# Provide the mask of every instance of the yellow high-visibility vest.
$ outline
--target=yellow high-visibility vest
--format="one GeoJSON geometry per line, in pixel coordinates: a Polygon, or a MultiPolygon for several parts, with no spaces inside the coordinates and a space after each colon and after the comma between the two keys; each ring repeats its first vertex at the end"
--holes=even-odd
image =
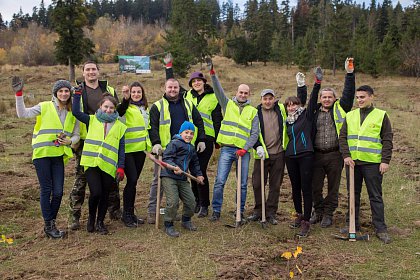
{"type": "Polygon", "coordinates": [[[203,120],[204,124],[205,134],[209,136],[215,137],[215,132],[211,115],[213,111],[216,107],[218,103],[217,99],[214,93],[207,93],[202,99],[198,105],[197,104],[197,97],[192,96],[191,90],[190,90],[185,94],[185,99],[189,100],[190,101],[195,105],[201,116],[203,120]]]}
{"type": "Polygon", "coordinates": [[[145,127],[145,122],[142,113],[138,107],[134,105],[129,105],[129,106],[124,116],[125,118],[125,123],[127,127],[125,135],[125,153],[128,153],[140,151],[151,151],[151,143],[149,138],[148,133],[147,127],[145,127]]]}

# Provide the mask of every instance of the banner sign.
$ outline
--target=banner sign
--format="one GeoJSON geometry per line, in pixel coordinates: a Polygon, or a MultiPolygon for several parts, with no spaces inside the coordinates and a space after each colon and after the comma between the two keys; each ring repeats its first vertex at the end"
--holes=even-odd
{"type": "Polygon", "coordinates": [[[150,57],[148,56],[118,56],[119,64],[119,69],[121,73],[137,73],[135,74],[144,73],[151,73],[150,66],[150,57]]]}

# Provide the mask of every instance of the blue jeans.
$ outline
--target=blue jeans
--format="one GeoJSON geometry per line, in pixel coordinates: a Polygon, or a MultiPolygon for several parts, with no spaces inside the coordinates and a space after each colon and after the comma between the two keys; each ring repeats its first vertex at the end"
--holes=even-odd
{"type": "MultiPolygon", "coordinates": [[[[236,152],[240,148],[229,147],[225,146],[221,148],[220,156],[218,162],[217,176],[216,176],[213,193],[212,206],[214,212],[220,213],[222,208],[224,187],[230,172],[233,162],[237,162],[237,157],[236,152]]],[[[241,179],[241,213],[245,212],[244,211],[245,204],[247,192],[247,185],[249,164],[250,158],[250,154],[246,153],[242,158],[241,179]]]]}
{"type": "Polygon", "coordinates": [[[42,214],[44,221],[50,221],[56,218],[60,207],[63,194],[64,174],[64,167],[63,156],[57,157],[49,157],[34,159],[33,161],[37,174],[40,186],[40,202],[42,214]]]}

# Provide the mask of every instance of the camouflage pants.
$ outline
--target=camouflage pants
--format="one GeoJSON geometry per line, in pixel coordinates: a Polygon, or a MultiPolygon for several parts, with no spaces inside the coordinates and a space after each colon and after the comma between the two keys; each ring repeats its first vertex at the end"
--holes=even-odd
{"type": "MultiPolygon", "coordinates": [[[[70,214],[72,220],[80,219],[81,215],[81,210],[85,197],[87,181],[86,180],[86,176],[84,171],[84,167],[80,165],[81,158],[84,142],[84,140],[80,140],[80,144],[78,148],[74,152],[76,160],[75,175],[75,179],[73,187],[70,193],[69,199],[70,205],[70,214]]],[[[110,191],[109,195],[108,204],[108,210],[110,213],[119,212],[120,208],[120,198],[119,189],[117,184],[115,184],[110,191]]]]}

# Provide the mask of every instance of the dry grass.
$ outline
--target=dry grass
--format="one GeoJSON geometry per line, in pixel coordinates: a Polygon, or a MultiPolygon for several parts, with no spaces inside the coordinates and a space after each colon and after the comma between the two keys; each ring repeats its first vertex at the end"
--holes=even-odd
{"type": "MultiPolygon", "coordinates": [[[[293,250],[297,244],[302,245],[301,265],[306,279],[418,279],[418,244],[420,240],[418,214],[420,210],[418,125],[420,85],[413,78],[387,77],[374,79],[361,74],[357,76],[357,85],[368,84],[373,86],[377,94],[377,106],[388,111],[395,130],[394,158],[391,164],[391,170],[385,177],[383,186],[386,216],[394,242],[385,246],[375,238],[368,242],[351,243],[332,239],[330,234],[336,232],[344,223],[344,214],[347,208],[343,184],[335,225],[329,229],[322,229],[318,226],[313,227],[311,235],[303,241],[298,241],[293,238],[294,231],[288,228],[292,209],[289,180],[286,176],[280,196],[279,225],[263,229],[259,224],[253,223],[235,230],[224,227],[223,223],[232,223],[233,219],[228,212],[234,210],[234,178],[230,176],[225,191],[225,200],[221,222],[213,224],[206,219],[194,219],[200,230],[191,234],[181,229],[182,235],[179,239],[169,239],[162,230],[156,231],[153,226],[145,225],[133,230],[124,227],[121,222],[106,221],[112,234],[108,236],[91,235],[85,231],[71,232],[67,239],[55,241],[44,239],[39,204],[38,183],[31,160],[30,138],[34,119],[16,119],[13,94],[10,89],[10,76],[21,75],[26,81],[25,92],[31,95],[24,100],[29,105],[49,99],[52,85],[54,81],[67,75],[67,68],[63,66],[49,67],[31,67],[1,66],[0,85],[4,92],[0,100],[7,108],[0,113],[0,233],[15,238],[14,244],[6,246],[0,242],[0,279],[229,279],[283,279],[287,277],[286,262],[278,256],[286,250],[293,250]]],[[[267,66],[257,63],[250,67],[239,66],[224,58],[214,58],[216,70],[227,94],[232,96],[240,82],[251,85],[253,105],[259,104],[259,91],[265,88],[274,88],[282,101],[287,96],[295,94],[295,78],[296,68],[287,69],[271,63],[267,66]]],[[[153,69],[163,69],[146,75],[118,74],[116,64],[102,65],[101,72],[119,92],[123,84],[138,80],[145,84],[149,101],[156,101],[163,93],[164,70],[155,60],[153,69]]],[[[138,184],[136,207],[139,215],[145,217],[152,165],[147,161],[138,184]]],[[[74,161],[66,167],[65,194],[58,219],[61,228],[67,224],[68,197],[74,177],[74,161]]],[[[362,226],[372,234],[369,205],[364,191],[362,206],[362,226]]],[[[342,89],[344,72],[333,78],[328,70],[323,85],[334,86],[339,93],[342,89]]],[[[253,208],[252,187],[250,185],[246,207],[248,214],[253,208]]],[[[209,172],[211,183],[215,175],[216,161],[213,157],[209,172]]],[[[87,207],[85,203],[82,220],[85,226],[87,207]]],[[[312,82],[311,74],[307,73],[308,85],[312,82]]],[[[199,64],[190,71],[201,70],[199,64]]],[[[187,79],[181,79],[182,85],[187,85],[187,79]]]]}

